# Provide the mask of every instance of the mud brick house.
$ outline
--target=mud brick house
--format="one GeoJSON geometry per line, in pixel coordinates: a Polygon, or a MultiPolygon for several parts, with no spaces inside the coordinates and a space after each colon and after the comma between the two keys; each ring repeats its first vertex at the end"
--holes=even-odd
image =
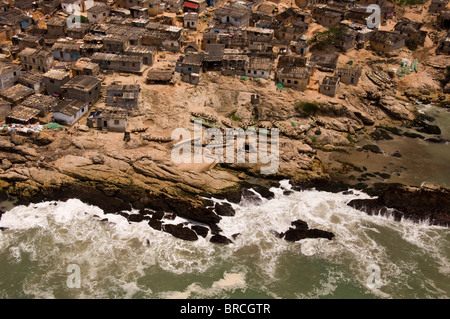
{"type": "Polygon", "coordinates": [[[106,105],[109,106],[120,107],[128,109],[136,108],[138,107],[139,99],[140,87],[138,84],[134,85],[125,85],[120,83],[118,84],[112,84],[107,87],[106,96],[106,105]]]}
{"type": "Polygon", "coordinates": [[[152,69],[154,70],[150,70],[147,72],[146,83],[149,84],[172,84],[173,80],[174,70],[162,70],[152,69]]]}
{"type": "Polygon", "coordinates": [[[47,72],[51,67],[54,61],[53,57],[52,52],[44,48],[26,48],[18,54],[22,67],[27,70],[36,70],[42,72],[47,72]]]}
{"type": "Polygon", "coordinates": [[[0,98],[0,121],[2,121],[4,120],[6,115],[11,111],[11,104],[4,100],[0,98]]]}
{"type": "Polygon", "coordinates": [[[126,36],[113,34],[109,34],[102,38],[103,48],[103,52],[108,53],[116,53],[123,52],[127,49],[130,44],[128,39],[126,36]]]}
{"type": "Polygon", "coordinates": [[[206,8],[207,5],[206,0],[185,0],[183,6],[183,11],[186,12],[194,12],[200,14],[204,12],[206,8]]]}
{"type": "Polygon", "coordinates": [[[310,63],[314,63],[320,69],[327,71],[332,71],[336,69],[339,57],[339,54],[320,52],[313,52],[310,58],[310,63]]]}
{"type": "Polygon", "coordinates": [[[89,28],[89,24],[87,23],[80,23],[79,25],[75,25],[68,27],[67,26],[66,32],[67,36],[74,39],[82,39],[87,33],[89,28]]]}
{"type": "Polygon", "coordinates": [[[125,56],[126,55],[141,57],[144,65],[146,65],[151,66],[154,62],[154,58],[156,54],[156,48],[147,46],[139,45],[130,45],[124,52],[125,56]]]}
{"type": "Polygon", "coordinates": [[[290,87],[301,90],[306,90],[310,80],[311,74],[311,69],[307,67],[285,67],[281,68],[278,68],[276,74],[276,81],[286,87],[290,87]]]}
{"type": "Polygon", "coordinates": [[[14,30],[15,34],[19,32],[28,28],[32,23],[32,19],[28,16],[17,9],[8,6],[4,6],[1,12],[0,17],[0,25],[7,26],[14,30]]]}
{"type": "Polygon", "coordinates": [[[133,6],[135,7],[130,7],[129,10],[132,18],[137,19],[148,19],[149,17],[148,9],[144,7],[138,6],[133,6]]]}
{"type": "Polygon", "coordinates": [[[58,99],[55,97],[47,95],[39,94],[34,94],[24,100],[21,104],[21,105],[32,108],[37,109],[41,112],[38,113],[39,116],[46,116],[50,112],[56,107],[58,103],[58,99]]]}
{"type": "Polygon", "coordinates": [[[62,91],[61,87],[70,80],[70,76],[68,72],[61,70],[52,69],[47,72],[43,75],[46,92],[51,95],[55,95],[59,96],[60,95],[62,91]]]}
{"type": "Polygon", "coordinates": [[[344,27],[344,31],[340,38],[335,45],[337,48],[343,51],[348,51],[355,47],[356,44],[357,32],[349,28],[344,27]]]}
{"type": "Polygon", "coordinates": [[[339,81],[340,83],[339,77],[336,77],[326,76],[322,81],[319,88],[319,93],[321,93],[328,96],[333,97],[336,95],[337,91],[339,88],[339,81]]]}
{"type": "Polygon", "coordinates": [[[6,115],[5,120],[6,124],[16,123],[23,124],[31,124],[37,122],[37,118],[39,113],[40,113],[40,110],[33,108],[21,105],[17,105],[6,115]]]}
{"type": "Polygon", "coordinates": [[[202,50],[205,50],[207,44],[213,43],[217,43],[218,41],[218,33],[210,31],[206,31],[203,33],[203,37],[201,45],[202,50]]]}
{"type": "Polygon", "coordinates": [[[0,91],[2,91],[9,88],[13,86],[17,79],[21,74],[21,73],[19,65],[7,62],[1,62],[0,60],[0,91]]]}
{"type": "Polygon", "coordinates": [[[184,15],[183,20],[183,24],[184,28],[193,29],[197,29],[199,17],[198,13],[194,12],[186,12],[184,15]]]}
{"type": "Polygon", "coordinates": [[[205,50],[205,54],[203,60],[203,70],[206,71],[217,71],[221,69],[223,64],[223,60],[225,45],[223,44],[207,44],[205,50]]]}
{"type": "Polygon", "coordinates": [[[17,46],[20,48],[36,48],[44,44],[44,39],[42,35],[35,35],[23,33],[16,34],[18,35],[13,36],[11,40],[12,44],[17,46]]]}
{"type": "Polygon", "coordinates": [[[447,0],[431,0],[431,4],[430,4],[428,12],[431,13],[437,13],[441,11],[446,10],[446,7],[449,1],[447,0]]]}
{"type": "Polygon", "coordinates": [[[286,26],[285,26],[275,29],[275,37],[280,40],[295,41],[299,40],[304,33],[308,30],[308,24],[307,24],[303,22],[299,22],[294,25],[286,26]]]}
{"type": "Polygon", "coordinates": [[[427,31],[421,30],[423,23],[417,22],[408,21],[404,20],[397,23],[394,28],[394,32],[396,32],[404,36],[406,43],[413,42],[421,46],[423,46],[425,42],[427,34],[427,31]]]}
{"type": "Polygon", "coordinates": [[[52,47],[53,55],[53,59],[65,62],[70,62],[78,60],[81,56],[81,49],[79,44],[67,42],[56,42],[52,47]]]}
{"type": "Polygon", "coordinates": [[[231,4],[227,4],[219,8],[214,11],[214,18],[218,21],[223,24],[229,24],[236,27],[240,27],[249,26],[249,23],[251,14],[251,10],[247,9],[247,8],[231,4]]]}
{"type": "Polygon", "coordinates": [[[270,58],[258,57],[250,57],[249,61],[245,67],[245,75],[251,77],[268,79],[270,75],[270,73],[272,69],[273,63],[271,59],[270,58]]]}
{"type": "Polygon", "coordinates": [[[308,58],[300,56],[290,55],[286,56],[280,56],[278,60],[277,67],[304,67],[309,66],[308,58]]]}
{"type": "Polygon", "coordinates": [[[367,7],[365,6],[363,7],[356,7],[352,8],[345,12],[344,17],[345,20],[351,21],[362,25],[366,25],[367,24],[367,20],[372,13],[371,11],[367,12],[367,7]]]}
{"type": "Polygon", "coordinates": [[[165,4],[159,0],[145,0],[142,2],[142,6],[145,8],[147,8],[149,16],[152,17],[156,16],[164,12],[165,6],[165,4]]]}
{"type": "Polygon", "coordinates": [[[46,23],[47,27],[47,37],[52,38],[57,38],[64,37],[66,34],[67,23],[66,19],[55,16],[56,17],[53,17],[46,23]]]}
{"type": "Polygon", "coordinates": [[[223,60],[222,75],[230,75],[245,76],[245,67],[249,62],[249,57],[240,50],[229,49],[225,49],[224,52],[223,60]]]}
{"type": "Polygon", "coordinates": [[[326,27],[334,27],[338,25],[339,23],[343,18],[343,13],[338,12],[329,10],[330,9],[323,7],[325,8],[315,8],[312,13],[312,17],[316,20],[316,22],[326,27]]]}
{"type": "Polygon", "coordinates": [[[440,27],[447,29],[450,29],[450,11],[441,11],[437,19],[437,23],[438,23],[440,27]]]}
{"type": "Polygon", "coordinates": [[[336,71],[335,75],[340,78],[340,82],[350,85],[358,85],[359,80],[362,73],[362,69],[357,67],[349,67],[345,68],[338,68],[336,71]]]}
{"type": "Polygon", "coordinates": [[[307,38],[302,37],[296,41],[291,41],[290,45],[289,49],[290,47],[291,52],[301,55],[305,55],[309,53],[310,49],[310,46],[308,42],[307,38]]]}
{"type": "MultiPolygon", "coordinates": [[[[125,132],[127,128],[127,122],[128,114],[127,110],[118,109],[108,107],[110,108],[105,108],[98,112],[93,116],[88,118],[88,123],[96,120],[96,126],[98,129],[111,131],[112,132],[125,132]]],[[[92,124],[87,126],[93,127],[92,124]]]]}
{"type": "Polygon", "coordinates": [[[141,40],[141,45],[145,45],[150,46],[161,48],[173,52],[178,52],[181,50],[182,38],[182,28],[172,26],[166,28],[163,30],[148,30],[142,35],[141,40]]]}
{"type": "Polygon", "coordinates": [[[62,96],[67,99],[74,99],[85,102],[91,104],[95,103],[98,99],[100,95],[100,91],[101,81],[96,78],[92,76],[76,76],[70,80],[62,86],[62,96]]]}
{"type": "Polygon", "coordinates": [[[38,93],[41,93],[45,91],[45,87],[43,75],[42,73],[35,71],[29,71],[19,76],[17,80],[18,83],[23,85],[31,89],[38,93]]]}
{"type": "Polygon", "coordinates": [[[104,20],[109,16],[110,12],[110,8],[108,5],[104,4],[99,4],[97,5],[92,7],[86,10],[87,12],[87,17],[90,23],[100,22],[104,20]]]}
{"type": "Polygon", "coordinates": [[[204,53],[190,53],[186,55],[181,63],[180,72],[182,81],[193,84],[198,84],[199,82],[200,74],[203,62],[204,57],[204,53]]]}
{"type": "Polygon", "coordinates": [[[138,74],[142,74],[144,70],[143,58],[138,56],[106,53],[94,53],[92,56],[92,62],[97,63],[101,69],[106,70],[111,70],[121,72],[126,72],[138,74]]]}
{"type": "Polygon", "coordinates": [[[370,45],[372,49],[379,52],[388,53],[403,47],[405,44],[405,37],[395,32],[383,31],[377,30],[372,36],[370,40],[370,45]]]}
{"type": "Polygon", "coordinates": [[[78,75],[98,76],[100,72],[100,68],[98,64],[94,63],[89,60],[85,58],[78,59],[75,63],[70,66],[72,77],[74,77],[78,75]]]}
{"type": "Polygon", "coordinates": [[[68,99],[63,101],[57,105],[53,112],[53,118],[55,122],[65,125],[71,126],[77,122],[82,116],[88,112],[89,106],[89,102],[73,99],[68,99]]]}
{"type": "Polygon", "coordinates": [[[17,84],[7,89],[0,92],[0,97],[14,106],[20,103],[25,99],[35,93],[35,91],[21,84],[17,84]]]}
{"type": "Polygon", "coordinates": [[[280,13],[275,16],[275,19],[283,25],[285,26],[299,22],[309,23],[312,22],[312,15],[308,12],[306,12],[294,7],[289,7],[284,11],[280,13]]]}
{"type": "Polygon", "coordinates": [[[84,38],[83,37],[83,42],[80,46],[80,48],[82,56],[86,56],[89,57],[95,53],[98,52],[102,52],[103,50],[103,36],[101,36],[90,34],[86,34],[84,38]]]}

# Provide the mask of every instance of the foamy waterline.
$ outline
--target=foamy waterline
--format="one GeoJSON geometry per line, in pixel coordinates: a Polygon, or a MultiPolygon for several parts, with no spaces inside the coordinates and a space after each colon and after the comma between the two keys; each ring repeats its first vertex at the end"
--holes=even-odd
{"type": "MultiPolygon", "coordinates": [[[[146,222],[130,223],[123,216],[104,213],[100,208],[72,199],[65,202],[56,201],[15,207],[1,216],[0,225],[9,229],[0,233],[0,256],[5,256],[8,267],[14,268],[29,263],[34,267],[21,286],[26,295],[41,298],[49,298],[65,296],[97,298],[110,297],[130,298],[135,297],[174,298],[224,297],[237,292],[244,293],[250,289],[263,292],[270,297],[319,297],[333,294],[342,283],[350,284],[370,295],[381,297],[396,297],[401,294],[394,289],[415,271],[414,259],[403,257],[391,258],[395,248],[391,242],[384,242],[384,236],[398,238],[400,251],[405,246],[430,259],[436,264],[436,273],[446,277],[450,272],[448,230],[442,227],[398,221],[379,216],[369,216],[346,205],[354,198],[368,198],[367,194],[357,191],[347,195],[310,190],[283,195],[283,191],[291,188],[287,181],[281,181],[281,188],[271,188],[276,197],[270,200],[261,198],[261,205],[246,201],[236,204],[230,203],[237,212],[234,217],[222,217],[219,226],[228,238],[238,234],[231,245],[223,246],[210,243],[211,234],[194,242],[180,240],[167,233],[154,230],[146,222]],[[303,263],[314,271],[313,263],[325,264],[326,272],[305,291],[299,283],[297,292],[294,286],[288,294],[276,286],[285,280],[285,273],[292,266],[286,260],[303,263]],[[293,243],[281,239],[275,234],[288,230],[291,222],[298,219],[306,221],[310,227],[334,232],[334,240],[318,239],[306,239],[293,243]],[[82,288],[76,292],[64,287],[67,264],[79,264],[82,275],[82,288]],[[376,290],[366,287],[367,267],[376,263],[381,269],[381,287],[376,290]],[[165,289],[158,277],[162,274],[173,280],[165,289]],[[190,277],[181,286],[176,280],[179,276],[190,277]]],[[[421,274],[431,296],[444,297],[449,294],[425,274],[421,274]]],[[[8,298],[8,287],[0,282],[0,296],[8,298]]],[[[182,218],[177,217],[172,223],[185,222],[182,218]]],[[[217,203],[224,200],[211,199],[217,203]]]]}

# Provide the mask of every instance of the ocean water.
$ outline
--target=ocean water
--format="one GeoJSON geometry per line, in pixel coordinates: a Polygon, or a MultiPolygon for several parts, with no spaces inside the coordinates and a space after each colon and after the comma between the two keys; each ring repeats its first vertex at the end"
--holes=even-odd
{"type": "MultiPolygon", "coordinates": [[[[0,227],[8,228],[0,233],[0,298],[450,298],[450,231],[446,228],[407,221],[395,222],[389,217],[369,216],[346,205],[350,200],[356,198],[368,198],[366,194],[356,191],[351,194],[333,193],[310,190],[283,195],[283,191],[290,188],[289,181],[283,181],[280,188],[271,188],[276,197],[259,205],[246,201],[233,205],[237,213],[232,217],[223,217],[219,224],[227,238],[239,233],[232,244],[223,246],[208,242],[211,234],[194,242],[187,242],[151,228],[146,222],[130,223],[120,215],[103,213],[98,207],[87,205],[76,199],[35,204],[14,207],[1,217],[0,227]],[[324,239],[306,239],[293,243],[277,237],[274,233],[286,231],[295,219],[305,220],[311,228],[317,228],[333,232],[336,237],[331,241],[324,239]],[[74,272],[69,264],[79,268],[80,288],[74,287],[67,281],[74,272]]],[[[172,223],[184,222],[178,216],[172,223]]]]}

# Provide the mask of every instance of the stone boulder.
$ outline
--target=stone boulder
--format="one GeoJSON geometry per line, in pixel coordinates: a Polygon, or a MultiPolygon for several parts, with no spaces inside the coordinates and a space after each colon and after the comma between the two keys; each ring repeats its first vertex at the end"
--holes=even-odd
{"type": "Polygon", "coordinates": [[[189,241],[196,241],[198,238],[196,232],[187,227],[185,227],[181,224],[176,225],[172,224],[166,224],[162,226],[162,230],[174,236],[174,237],[189,241]]]}
{"type": "Polygon", "coordinates": [[[228,203],[224,202],[226,203],[216,203],[214,207],[215,209],[216,214],[217,214],[220,216],[233,216],[235,215],[235,211],[232,206],[228,203]]]}
{"type": "Polygon", "coordinates": [[[286,232],[280,234],[280,238],[283,238],[288,241],[294,242],[302,239],[311,238],[324,238],[330,240],[334,238],[334,234],[330,232],[322,230],[316,229],[309,229],[308,224],[304,221],[300,220],[297,220],[290,223],[294,228],[290,227],[286,232]]]}
{"type": "Polygon", "coordinates": [[[391,96],[387,95],[384,95],[380,97],[378,104],[386,113],[392,117],[398,120],[402,120],[413,121],[415,117],[412,111],[408,109],[408,107],[404,105],[404,103],[398,100],[391,96]]]}
{"type": "Polygon", "coordinates": [[[226,245],[232,243],[232,241],[226,237],[222,235],[218,234],[214,234],[210,239],[210,242],[218,244],[226,245]]]}

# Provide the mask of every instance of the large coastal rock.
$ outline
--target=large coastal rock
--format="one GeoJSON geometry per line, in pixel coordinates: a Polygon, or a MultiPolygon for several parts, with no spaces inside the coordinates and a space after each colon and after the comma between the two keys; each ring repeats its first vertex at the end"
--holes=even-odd
{"type": "Polygon", "coordinates": [[[429,220],[430,224],[448,226],[450,226],[450,190],[443,188],[422,186],[418,188],[414,187],[409,187],[397,185],[391,185],[385,189],[379,197],[374,199],[356,199],[349,202],[348,205],[372,215],[373,214],[387,215],[392,214],[397,221],[404,217],[414,221],[418,221],[429,220]]]}
{"type": "Polygon", "coordinates": [[[392,117],[398,120],[402,120],[413,121],[415,117],[413,113],[404,103],[399,101],[392,96],[388,95],[382,95],[379,100],[378,105],[392,117]]]}
{"type": "Polygon", "coordinates": [[[280,234],[280,238],[283,238],[288,241],[294,242],[302,239],[311,238],[324,238],[330,240],[334,238],[334,234],[330,232],[322,230],[316,229],[309,229],[308,225],[305,221],[297,220],[290,223],[295,227],[291,227],[285,232],[280,234]]]}

